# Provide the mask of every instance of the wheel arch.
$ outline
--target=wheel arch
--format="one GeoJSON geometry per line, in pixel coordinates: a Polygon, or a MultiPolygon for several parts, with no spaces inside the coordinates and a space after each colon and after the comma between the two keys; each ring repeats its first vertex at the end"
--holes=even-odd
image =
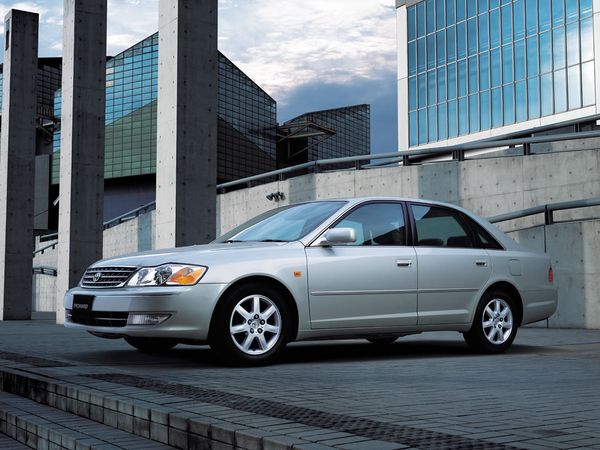
{"type": "Polygon", "coordinates": [[[290,308],[293,316],[291,322],[292,328],[290,334],[290,341],[294,341],[297,336],[299,325],[299,313],[297,305],[293,295],[288,287],[280,281],[272,277],[265,275],[252,275],[237,280],[230,284],[220,295],[212,314],[209,331],[209,336],[212,331],[215,318],[220,307],[223,307],[224,299],[235,289],[246,284],[257,283],[270,286],[278,290],[283,294],[283,298],[290,308]]]}
{"type": "Polygon", "coordinates": [[[493,290],[498,290],[504,292],[510,296],[514,300],[516,304],[518,320],[517,321],[517,326],[521,326],[523,319],[524,310],[523,301],[521,296],[518,290],[515,285],[505,280],[499,280],[501,281],[496,281],[486,288],[481,297],[482,298],[488,293],[493,290]]]}

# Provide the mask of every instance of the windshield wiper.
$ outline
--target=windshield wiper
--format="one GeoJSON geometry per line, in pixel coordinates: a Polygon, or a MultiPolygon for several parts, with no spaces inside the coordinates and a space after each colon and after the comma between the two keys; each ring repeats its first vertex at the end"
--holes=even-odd
{"type": "Polygon", "coordinates": [[[225,243],[233,243],[246,242],[241,240],[228,239],[228,240],[222,242],[225,243]]]}
{"type": "Polygon", "coordinates": [[[270,239],[264,239],[262,240],[257,241],[260,242],[291,242],[287,240],[270,239]]]}

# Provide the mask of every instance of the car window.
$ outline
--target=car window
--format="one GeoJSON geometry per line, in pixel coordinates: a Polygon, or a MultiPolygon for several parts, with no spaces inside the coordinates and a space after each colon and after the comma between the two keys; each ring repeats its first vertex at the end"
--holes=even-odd
{"type": "Polygon", "coordinates": [[[351,228],[355,230],[357,239],[356,242],[348,245],[359,246],[374,246],[378,245],[395,246],[402,246],[406,245],[406,233],[404,217],[402,205],[398,203],[374,203],[361,206],[351,212],[333,228],[351,228]]]}
{"type": "Polygon", "coordinates": [[[465,219],[471,227],[475,234],[475,246],[479,248],[490,249],[503,250],[504,248],[494,239],[492,235],[479,224],[470,218],[468,217],[464,217],[464,221],[465,219]]]}
{"type": "Polygon", "coordinates": [[[416,226],[416,239],[417,245],[423,246],[468,248],[473,247],[473,242],[468,227],[459,213],[447,208],[412,204],[411,207],[416,226]]]}

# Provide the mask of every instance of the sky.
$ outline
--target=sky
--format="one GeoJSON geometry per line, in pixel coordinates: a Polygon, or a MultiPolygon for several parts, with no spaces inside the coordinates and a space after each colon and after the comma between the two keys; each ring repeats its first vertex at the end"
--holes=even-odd
{"type": "MultiPolygon", "coordinates": [[[[397,151],[396,57],[395,0],[219,0],[219,49],[278,102],[278,121],[282,122],[305,112],[364,103],[371,104],[372,130],[372,151],[376,153],[397,151]]],[[[115,55],[157,31],[158,27],[158,0],[108,0],[108,55],[115,55]]],[[[0,0],[0,14],[2,18],[11,7],[40,13],[40,56],[60,56],[62,52],[62,0],[41,0],[10,2],[0,0]]]]}

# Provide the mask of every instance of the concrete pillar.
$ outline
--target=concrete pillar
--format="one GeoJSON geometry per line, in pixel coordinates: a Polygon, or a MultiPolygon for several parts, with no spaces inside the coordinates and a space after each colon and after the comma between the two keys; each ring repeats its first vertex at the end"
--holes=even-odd
{"type": "Polygon", "coordinates": [[[34,188],[36,135],[35,121],[36,111],[36,92],[38,48],[38,14],[23,11],[11,10],[5,17],[5,45],[3,79],[2,127],[0,141],[0,319],[7,320],[31,319],[32,291],[32,272],[34,188]]]}
{"type": "Polygon", "coordinates": [[[159,60],[157,146],[157,183],[156,246],[160,248],[206,243],[214,238],[216,230],[217,111],[217,0],[159,0],[159,60]]]}
{"type": "Polygon", "coordinates": [[[57,299],[57,323],[64,322],[63,298],[66,291],[77,285],[87,267],[102,256],[104,175],[106,62],[106,42],[107,0],[64,0],[61,149],[60,176],[57,299]]]}

